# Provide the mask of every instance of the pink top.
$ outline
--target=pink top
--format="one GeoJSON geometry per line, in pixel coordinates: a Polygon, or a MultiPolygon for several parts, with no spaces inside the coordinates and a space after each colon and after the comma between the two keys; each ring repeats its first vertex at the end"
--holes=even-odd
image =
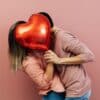
{"type": "MultiPolygon", "coordinates": [[[[57,68],[60,74],[60,77],[64,85],[66,92],[66,97],[76,97],[84,95],[85,93],[91,89],[91,84],[90,79],[87,74],[86,70],[85,70],[83,65],[81,64],[75,64],[77,65],[73,64],[69,65],[65,64],[67,65],[57,65],[57,68]]],[[[89,50],[87,46],[83,43],[75,36],[74,35],[63,30],[58,28],[56,28],[55,37],[56,35],[55,48],[54,50],[56,54],[60,57],[69,57],[77,55],[79,55],[84,62],[85,63],[91,61],[93,61],[94,57],[94,54],[89,50]]]]}
{"type": "Polygon", "coordinates": [[[28,56],[23,60],[23,64],[21,65],[23,65],[23,69],[27,75],[31,78],[34,83],[36,83],[37,86],[39,90],[39,94],[44,95],[46,95],[48,91],[49,92],[51,90],[58,92],[64,92],[65,90],[61,82],[59,77],[55,74],[52,80],[50,81],[48,81],[46,74],[44,72],[44,67],[46,67],[46,63],[44,63],[43,59],[41,62],[41,60],[36,58],[33,56],[28,56]]]}

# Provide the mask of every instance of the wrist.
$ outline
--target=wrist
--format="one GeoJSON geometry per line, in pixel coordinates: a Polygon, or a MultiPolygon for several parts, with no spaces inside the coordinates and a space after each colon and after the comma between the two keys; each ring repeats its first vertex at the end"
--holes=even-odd
{"type": "Polygon", "coordinates": [[[68,60],[67,58],[59,58],[58,64],[65,64],[69,61],[68,60]]]}
{"type": "Polygon", "coordinates": [[[53,63],[48,63],[48,67],[53,67],[53,63]]]}
{"type": "Polygon", "coordinates": [[[59,58],[57,64],[63,64],[63,58],[59,58]]]}

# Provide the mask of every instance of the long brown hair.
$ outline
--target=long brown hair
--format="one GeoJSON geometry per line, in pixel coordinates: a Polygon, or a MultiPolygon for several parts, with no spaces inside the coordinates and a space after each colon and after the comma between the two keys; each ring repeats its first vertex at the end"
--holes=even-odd
{"type": "Polygon", "coordinates": [[[24,21],[18,21],[12,25],[9,30],[8,39],[8,48],[9,46],[8,51],[11,64],[11,68],[12,67],[14,71],[18,71],[16,70],[21,67],[22,59],[23,61],[24,56],[26,56],[26,49],[19,45],[16,41],[14,36],[14,32],[17,25],[24,23],[26,22],[24,21]]]}

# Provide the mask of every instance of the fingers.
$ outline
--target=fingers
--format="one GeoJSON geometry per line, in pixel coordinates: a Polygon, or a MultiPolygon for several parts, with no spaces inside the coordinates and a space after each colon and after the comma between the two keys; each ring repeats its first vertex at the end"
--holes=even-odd
{"type": "Polygon", "coordinates": [[[52,56],[48,54],[47,54],[43,56],[45,57],[44,58],[45,60],[52,59],[52,56]]]}
{"type": "Polygon", "coordinates": [[[52,54],[52,52],[53,51],[49,50],[45,52],[44,57],[44,58],[51,57],[55,54],[52,54]]]}
{"type": "Polygon", "coordinates": [[[44,55],[44,59],[45,59],[47,63],[54,63],[55,55],[55,53],[53,51],[49,50],[47,51],[46,51],[44,55]]]}
{"type": "Polygon", "coordinates": [[[49,50],[44,53],[46,54],[54,54],[54,52],[50,50],[49,50]]]}
{"type": "Polygon", "coordinates": [[[45,54],[44,57],[45,58],[49,57],[47,58],[53,58],[54,56],[50,54],[45,54]]]}
{"type": "Polygon", "coordinates": [[[49,53],[45,54],[44,53],[44,57],[51,56],[51,54],[47,54],[49,53]]]}
{"type": "Polygon", "coordinates": [[[44,56],[44,60],[45,59],[47,63],[49,63],[53,62],[52,59],[53,58],[51,54],[45,54],[44,56]]]}
{"type": "Polygon", "coordinates": [[[44,57],[54,57],[56,55],[50,50],[48,51],[46,51],[44,55],[44,57]]]}

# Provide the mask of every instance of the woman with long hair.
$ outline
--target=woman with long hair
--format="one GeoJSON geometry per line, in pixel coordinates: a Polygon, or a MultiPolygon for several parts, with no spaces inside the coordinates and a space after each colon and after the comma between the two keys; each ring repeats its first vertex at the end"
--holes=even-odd
{"type": "Polygon", "coordinates": [[[51,63],[46,63],[45,58],[44,60],[44,55],[46,51],[35,49],[34,50],[29,48],[26,48],[21,45],[16,41],[14,33],[17,26],[21,24],[26,23],[25,21],[18,21],[12,25],[9,30],[8,40],[9,50],[9,55],[11,64],[11,68],[12,67],[14,71],[21,70],[25,72],[32,80],[37,86],[37,87],[39,90],[39,94],[43,96],[43,100],[56,100],[54,99],[60,100],[64,100],[64,91],[65,91],[60,79],[57,74],[56,70],[53,70],[56,68],[52,67],[55,65],[51,63]],[[57,85],[56,83],[57,81],[57,85]]]}

